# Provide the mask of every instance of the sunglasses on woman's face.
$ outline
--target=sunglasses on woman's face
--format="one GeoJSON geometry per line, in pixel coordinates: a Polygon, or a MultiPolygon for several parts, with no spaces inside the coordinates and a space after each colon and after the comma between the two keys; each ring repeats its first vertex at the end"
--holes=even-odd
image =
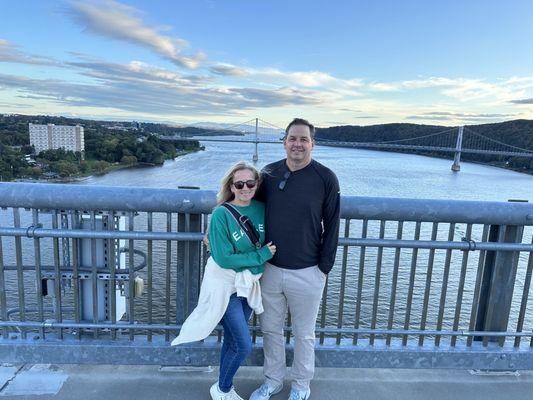
{"type": "Polygon", "coordinates": [[[237,181],[233,182],[233,186],[237,189],[239,190],[243,189],[246,184],[247,188],[251,189],[255,187],[257,183],[256,180],[248,180],[246,181],[237,181]]]}

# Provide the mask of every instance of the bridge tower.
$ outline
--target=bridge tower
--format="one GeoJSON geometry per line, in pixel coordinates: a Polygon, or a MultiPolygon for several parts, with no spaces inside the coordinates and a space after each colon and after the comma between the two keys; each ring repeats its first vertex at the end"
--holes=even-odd
{"type": "Polygon", "coordinates": [[[459,127],[456,145],[456,150],[455,152],[453,166],[452,164],[451,170],[455,172],[459,172],[460,170],[460,161],[462,145],[463,132],[464,128],[462,125],[461,127],[459,127]]]}
{"type": "Polygon", "coordinates": [[[258,139],[258,118],[256,118],[255,121],[255,151],[253,157],[253,161],[254,163],[258,161],[258,139]]]}

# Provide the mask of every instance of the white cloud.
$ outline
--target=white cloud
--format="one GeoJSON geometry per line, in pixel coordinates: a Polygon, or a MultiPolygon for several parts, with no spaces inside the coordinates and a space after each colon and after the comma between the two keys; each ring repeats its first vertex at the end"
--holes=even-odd
{"type": "Polygon", "coordinates": [[[76,20],[84,26],[87,31],[98,35],[118,40],[126,41],[150,49],[179,66],[191,69],[197,68],[205,58],[204,53],[199,52],[191,56],[182,55],[182,51],[188,44],[185,40],[164,35],[160,33],[158,29],[145,25],[139,16],[139,11],[133,7],[122,4],[112,0],[84,1],[74,0],[69,2],[70,6],[70,14],[74,16],[76,20]]]}
{"type": "Polygon", "coordinates": [[[474,113],[450,111],[432,111],[428,112],[424,112],[420,114],[406,116],[406,119],[432,121],[442,121],[453,122],[458,124],[465,123],[479,123],[499,121],[509,119],[516,118],[518,114],[514,113],[474,113]]]}
{"type": "Polygon", "coordinates": [[[84,56],[78,56],[82,61],[70,62],[66,63],[67,66],[73,67],[78,70],[83,75],[105,81],[136,81],[140,84],[153,82],[162,85],[178,85],[183,87],[192,86],[197,86],[212,81],[212,77],[197,75],[183,75],[179,73],[150,65],[139,61],[135,61],[125,64],[112,63],[84,56]]]}
{"type": "Polygon", "coordinates": [[[250,74],[258,78],[280,82],[285,82],[297,86],[310,88],[341,89],[341,88],[347,91],[355,91],[363,86],[362,81],[358,79],[352,79],[346,80],[337,78],[328,73],[317,71],[284,71],[273,68],[266,68],[262,69],[249,69],[250,74]]]}
{"type": "Polygon", "coordinates": [[[250,71],[244,68],[225,63],[219,63],[210,67],[210,71],[215,74],[225,76],[246,76],[250,75],[250,71]]]}
{"type": "Polygon", "coordinates": [[[50,66],[59,65],[59,63],[51,58],[43,56],[33,55],[20,51],[17,46],[10,42],[4,39],[0,39],[0,62],[6,62],[26,64],[37,65],[48,65],[50,66]]]}
{"type": "Polygon", "coordinates": [[[273,83],[279,85],[293,85],[298,87],[311,88],[326,88],[324,89],[342,88],[345,90],[355,90],[360,88],[364,85],[360,79],[352,79],[346,80],[337,78],[328,73],[317,71],[284,71],[274,68],[249,68],[226,63],[219,63],[211,66],[210,70],[215,74],[225,76],[233,76],[248,77],[256,81],[262,81],[262,83],[273,83]]]}
{"type": "Polygon", "coordinates": [[[412,91],[424,89],[437,89],[441,95],[455,99],[461,102],[466,102],[485,99],[493,104],[509,102],[526,94],[526,89],[533,87],[533,77],[514,77],[504,80],[499,80],[492,82],[481,79],[453,78],[438,77],[431,77],[423,79],[409,80],[397,82],[373,82],[367,86],[370,91],[381,91],[386,92],[397,91],[412,91]]]}
{"type": "Polygon", "coordinates": [[[83,84],[60,80],[37,79],[14,75],[0,74],[0,87],[18,91],[22,95],[44,98],[59,105],[71,107],[107,107],[130,112],[149,113],[156,115],[177,115],[181,116],[200,115],[220,115],[237,114],[249,109],[321,104],[323,100],[319,92],[282,86],[270,89],[259,89],[255,87],[240,87],[216,85],[211,77],[195,75],[189,76],[183,75],[137,61],[126,64],[116,64],[77,55],[79,61],[65,63],[65,67],[69,67],[78,73],[92,79],[83,84]]]}

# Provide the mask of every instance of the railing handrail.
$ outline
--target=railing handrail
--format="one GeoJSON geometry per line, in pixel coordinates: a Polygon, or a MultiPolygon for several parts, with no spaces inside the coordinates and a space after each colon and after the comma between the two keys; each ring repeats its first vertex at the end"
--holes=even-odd
{"type": "MultiPolygon", "coordinates": [[[[196,214],[209,214],[216,204],[215,192],[210,190],[178,189],[138,187],[125,187],[65,184],[21,183],[0,183],[0,207],[13,207],[64,210],[85,210],[89,211],[106,210],[122,211],[173,212],[196,214]]],[[[461,200],[342,196],[341,201],[341,217],[351,219],[388,220],[396,221],[453,222],[500,225],[533,225],[533,203],[521,202],[471,201],[461,200]]]]}

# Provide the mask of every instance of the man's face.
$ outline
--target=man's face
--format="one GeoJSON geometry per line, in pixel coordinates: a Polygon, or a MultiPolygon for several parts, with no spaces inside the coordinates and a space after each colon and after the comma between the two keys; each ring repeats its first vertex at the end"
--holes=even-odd
{"type": "Polygon", "coordinates": [[[314,146],[314,142],[311,137],[311,133],[309,127],[305,125],[292,125],[284,141],[284,145],[288,160],[298,163],[302,163],[311,160],[311,153],[314,146]]]}

